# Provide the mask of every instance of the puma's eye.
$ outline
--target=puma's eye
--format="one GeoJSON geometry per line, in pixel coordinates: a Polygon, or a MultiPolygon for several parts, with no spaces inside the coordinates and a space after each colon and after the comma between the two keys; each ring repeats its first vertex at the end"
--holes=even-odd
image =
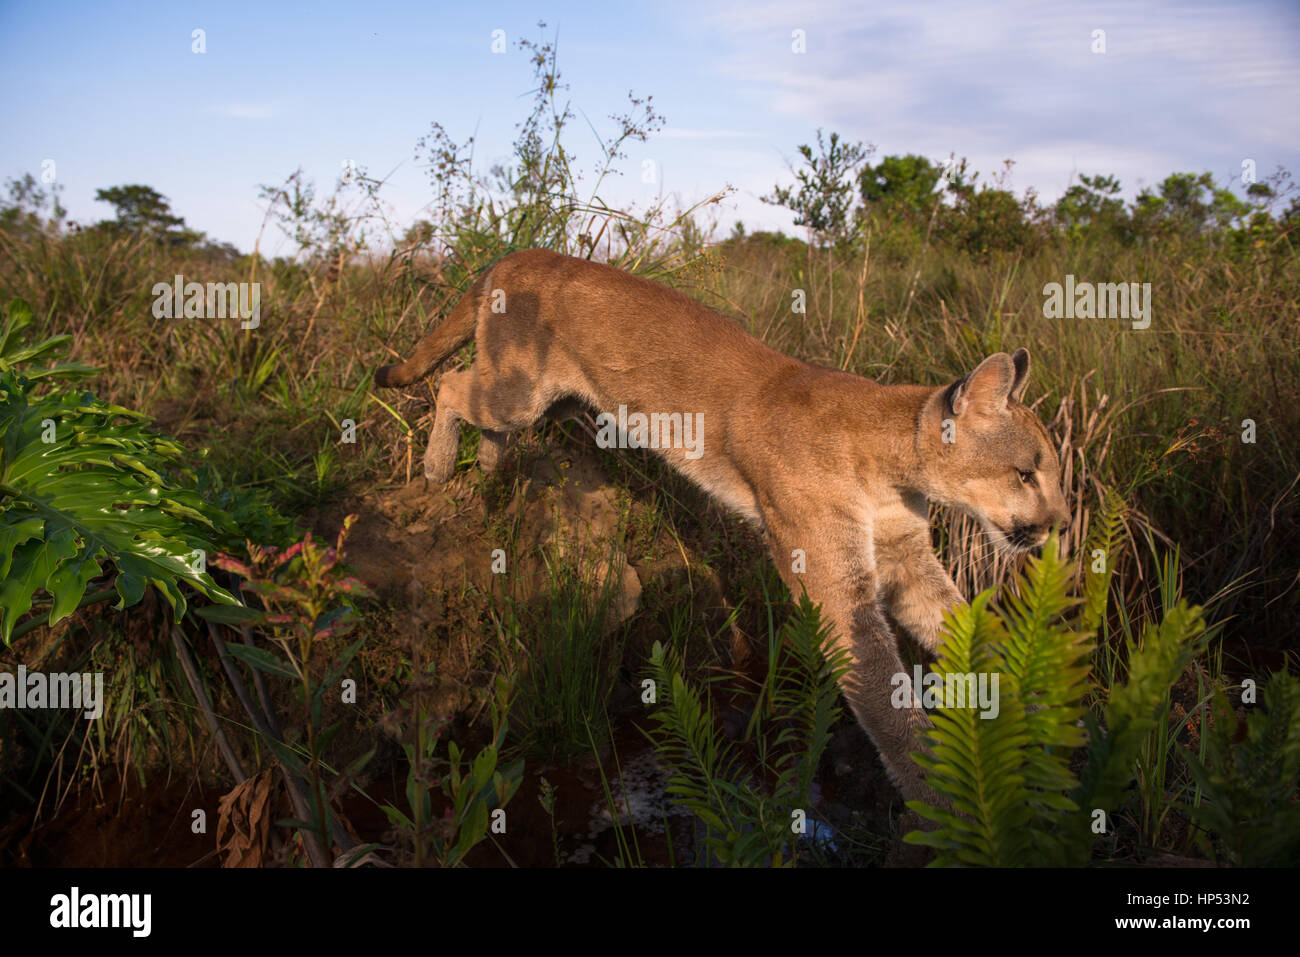
{"type": "Polygon", "coordinates": [[[1018,470],[1019,479],[1026,485],[1033,485],[1035,481],[1033,471],[1018,470]]]}

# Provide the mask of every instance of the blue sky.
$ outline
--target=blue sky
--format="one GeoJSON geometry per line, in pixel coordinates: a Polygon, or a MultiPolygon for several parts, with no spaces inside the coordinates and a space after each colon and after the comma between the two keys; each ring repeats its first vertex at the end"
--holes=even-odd
{"type": "MultiPolygon", "coordinates": [[[[143,182],[161,191],[191,226],[248,250],[264,221],[257,184],[279,182],[299,166],[321,186],[330,186],[349,158],[389,181],[384,195],[399,226],[413,222],[434,196],[414,144],[436,119],[458,140],[476,134],[480,165],[507,160],[516,125],[528,109],[531,68],[513,43],[519,36],[558,36],[560,66],[573,103],[604,134],[630,91],[651,95],[668,124],[646,144],[632,144],[623,175],[604,191],[609,202],[646,204],[661,190],[689,205],[730,184],[736,190],[718,217],[723,230],[739,217],[751,228],[792,228],[789,214],[760,202],[819,126],[877,146],[877,155],[915,151],[939,160],[956,151],[988,176],[1008,157],[1017,162],[1009,185],[1053,200],[1079,172],[1118,174],[1127,196],[1175,171],[1209,171],[1225,182],[1253,158],[1262,177],[1279,165],[1300,173],[1300,3],[1185,3],[757,2],[658,0],[653,3],[118,3],[0,4],[0,180],[40,170],[52,158],[73,220],[90,221],[112,214],[93,194],[107,186],[143,182]],[[493,30],[504,30],[511,47],[503,56],[491,52],[493,30]],[[660,170],[660,183],[644,184],[639,174],[647,158],[660,170]],[[206,31],[206,54],[190,52],[195,28],[206,31]],[[1097,29],[1105,30],[1106,53],[1090,51],[1097,29]],[[794,30],[804,30],[806,53],[791,50],[794,30]]],[[[598,155],[581,114],[568,142],[586,168],[598,155]]],[[[263,251],[289,252],[287,240],[268,234],[263,251]]]]}

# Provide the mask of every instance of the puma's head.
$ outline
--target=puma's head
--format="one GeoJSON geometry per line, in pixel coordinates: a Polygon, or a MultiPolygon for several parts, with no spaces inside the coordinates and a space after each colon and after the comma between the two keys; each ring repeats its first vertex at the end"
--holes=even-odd
{"type": "Polygon", "coordinates": [[[1051,528],[1067,521],[1069,516],[1061,489],[1058,454],[1044,426],[1022,402],[1029,369],[1029,353],[1021,348],[1012,355],[998,353],[988,357],[970,374],[935,394],[925,406],[916,441],[928,482],[927,495],[933,500],[976,517],[994,544],[1008,551],[1022,551],[1044,544],[1051,528]]]}

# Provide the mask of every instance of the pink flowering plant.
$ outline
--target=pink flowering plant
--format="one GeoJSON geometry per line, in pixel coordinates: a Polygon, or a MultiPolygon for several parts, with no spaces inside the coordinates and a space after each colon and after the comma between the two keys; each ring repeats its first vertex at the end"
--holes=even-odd
{"type": "Polygon", "coordinates": [[[243,644],[217,641],[229,676],[234,670],[226,655],[251,667],[261,700],[260,709],[238,684],[235,691],[263,737],[284,767],[297,818],[282,823],[301,830],[314,864],[327,864],[332,843],[347,852],[356,847],[330,808],[374,754],[372,749],[341,771],[334,771],[324,760],[326,749],[343,724],[325,724],[326,695],[341,693],[346,671],[365,641],[364,635],[323,661],[353,631],[359,620],[354,601],[372,595],[367,586],[346,572],[343,560],[347,538],[356,516],[347,517],[333,547],[319,542],[308,531],[302,541],[284,549],[249,543],[247,562],[221,553],[212,564],[242,580],[239,589],[251,607],[226,610],[206,609],[208,619],[241,627],[243,644]],[[282,734],[265,688],[265,676],[291,682],[298,705],[306,718],[301,729],[290,728],[282,734]],[[252,628],[265,637],[265,646],[252,639],[252,628]]]}

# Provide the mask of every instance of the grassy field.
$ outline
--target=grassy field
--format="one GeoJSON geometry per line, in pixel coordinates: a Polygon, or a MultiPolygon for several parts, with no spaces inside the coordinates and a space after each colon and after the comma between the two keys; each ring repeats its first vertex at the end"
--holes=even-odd
{"type": "MultiPolygon", "coordinates": [[[[419,469],[438,380],[393,394],[372,389],[373,369],[405,354],[480,268],[511,249],[540,245],[607,260],[685,291],[785,353],[888,383],[948,384],[994,351],[1029,348],[1034,367],[1027,397],[1060,443],[1071,522],[1061,539],[1073,583],[1082,589],[1107,501],[1126,506],[1110,563],[1111,603],[1098,623],[1088,704],[1100,714],[1148,625],[1157,625],[1181,598],[1205,609],[1207,643],[1165,688],[1114,819],[1121,822],[1092,859],[1138,861],[1157,853],[1244,862],[1266,859],[1193,813],[1210,798],[1181,749],[1210,760],[1212,697],[1290,666],[1300,631],[1300,442],[1300,265],[1291,216],[1243,207],[1217,223],[1212,187],[1201,212],[1174,188],[1117,212],[1097,190],[1088,218],[957,177],[942,203],[932,188],[912,203],[901,187],[798,239],[769,234],[705,237],[705,211],[632,217],[582,202],[554,147],[499,194],[470,190],[448,200],[448,218],[376,241],[365,178],[318,198],[295,179],[266,194],[278,224],[299,238],[300,255],[274,261],[127,222],[71,229],[16,192],[0,229],[0,294],[30,303],[36,336],[70,335],[70,358],[99,369],[79,387],[143,414],[192,453],[189,483],[234,515],[239,537],[284,548],[305,534],[333,543],[351,513],[359,516],[341,550],[372,594],[359,598],[323,556],[303,600],[275,598],[293,613],[242,635],[305,664],[295,680],[257,667],[239,647],[239,624],[172,623],[170,609],[151,597],[124,611],[89,605],[54,627],[35,627],[1,653],[6,668],[108,670],[112,708],[90,731],[69,719],[0,716],[0,855],[13,862],[57,859],[77,826],[88,795],[120,799],[151,782],[193,780],[189,801],[229,792],[233,765],[246,815],[258,793],[316,798],[315,830],[266,827],[248,848],[170,837],[170,859],[321,863],[341,819],[352,826],[333,851],[377,843],[398,863],[542,864],[587,860],[677,864],[727,859],[688,818],[640,821],[615,792],[646,745],[642,683],[657,641],[706,698],[718,779],[728,752],[748,792],[780,794],[781,723],[770,702],[800,699],[793,657],[802,620],[771,569],[760,537],[646,453],[596,450],[588,421],[539,426],[520,445],[502,479],[485,479],[473,463],[477,436],[467,429],[456,479],[445,488],[425,488],[419,469]],[[195,281],[261,283],[260,325],[245,331],[237,319],[154,319],[155,283],[195,281]],[[1151,326],[1137,330],[1124,318],[1048,318],[1045,285],[1078,281],[1151,283],[1151,326]],[[572,834],[603,800],[610,822],[593,858],[578,853],[572,834]],[[475,787],[455,785],[453,737],[484,761],[475,787]],[[343,674],[358,680],[355,702],[310,702],[343,674]],[[509,836],[498,838],[486,815],[517,788],[509,836]],[[356,605],[347,628],[318,625],[334,604],[356,605]],[[297,793],[271,772],[297,754],[297,793]],[[497,548],[512,575],[489,572],[497,548]],[[593,500],[603,519],[578,522],[593,500]]],[[[838,840],[799,851],[811,863],[881,863],[901,809],[862,733],[843,717],[819,745],[804,791],[816,776],[838,840]]],[[[1017,575],[965,518],[936,514],[936,546],[968,598],[1017,575]]],[[[240,572],[246,581],[275,579],[271,560],[240,572]]],[[[1294,795],[1294,780],[1255,820],[1256,827],[1294,795]]],[[[541,100],[536,114],[552,122],[563,113],[541,100]]]]}

